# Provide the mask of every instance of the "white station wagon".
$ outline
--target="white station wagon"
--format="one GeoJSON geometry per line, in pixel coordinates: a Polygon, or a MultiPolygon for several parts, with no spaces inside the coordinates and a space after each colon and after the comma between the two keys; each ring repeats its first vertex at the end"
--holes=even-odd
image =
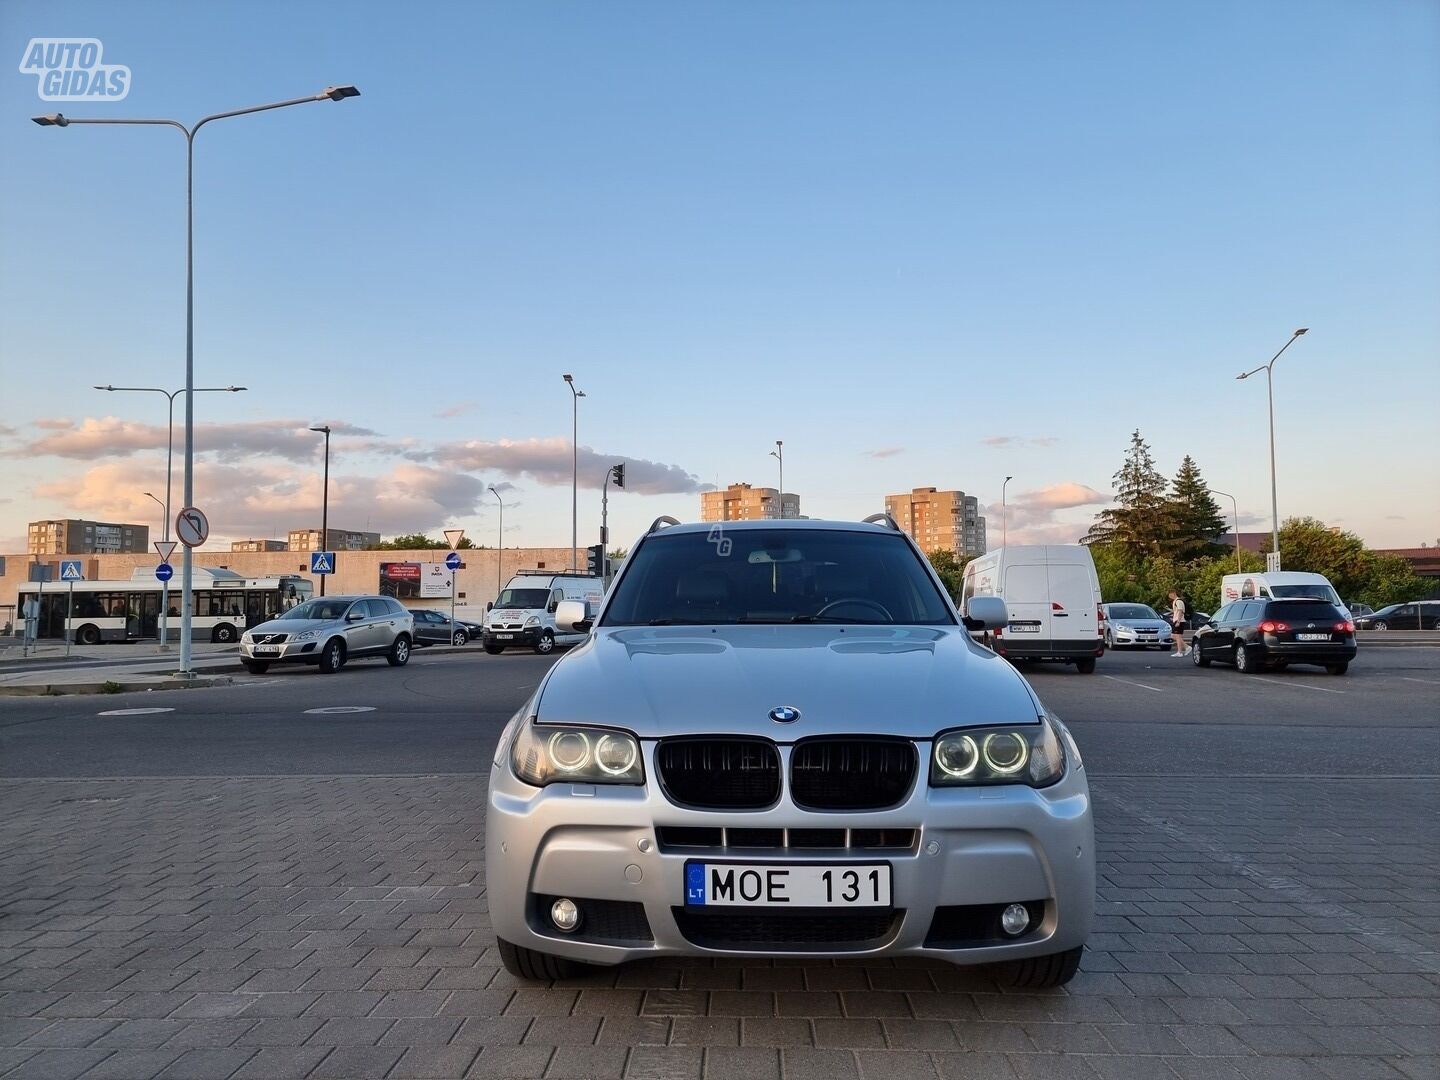
{"type": "Polygon", "coordinates": [[[963,620],[917,546],[883,514],[863,524],[797,520],[691,525],[660,518],[638,543],[594,616],[581,601],[560,603],[556,623],[589,633],[586,642],[556,663],[499,739],[490,779],[487,827],[487,897],[503,963],[522,978],[561,979],[584,968],[664,955],[825,957],[924,956],[965,964],[997,964],[1006,981],[1029,988],[1062,985],[1076,972],[1092,921],[1095,871],[1090,795],[1075,740],[1009,662],[972,642],[968,631],[1006,624],[1004,603],[976,596],[963,620]]]}

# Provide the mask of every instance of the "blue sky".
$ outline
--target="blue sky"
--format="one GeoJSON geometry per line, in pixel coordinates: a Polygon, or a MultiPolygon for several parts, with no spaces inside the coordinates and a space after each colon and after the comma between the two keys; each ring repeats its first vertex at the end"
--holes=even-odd
{"type": "Polygon", "coordinates": [[[196,385],[246,384],[248,393],[199,395],[198,499],[221,536],[271,535],[318,522],[318,445],[307,424],[335,422],[331,524],[393,533],[458,524],[489,543],[496,527],[484,488],[507,482],[506,544],[566,544],[570,528],[568,370],[581,386],[582,542],[597,530],[603,464],[629,458],[641,489],[611,498],[612,537],[626,542],[657,514],[698,517],[698,485],[775,481],[774,439],[786,440],[786,484],[812,516],[858,517],[882,508],[883,494],[922,485],[961,488],[994,505],[1009,473],[1012,537],[1074,539],[1105,497],[1132,428],[1141,428],[1167,474],[1190,452],[1213,485],[1238,496],[1243,521],[1268,525],[1264,382],[1232,376],[1268,359],[1298,325],[1312,328],[1276,366],[1280,508],[1352,528],[1380,547],[1440,538],[1440,455],[1434,450],[1440,321],[1440,7],[1425,0],[1241,3],[348,4],[10,3],[0,11],[0,239],[0,549],[15,550],[28,518],[67,513],[152,520],[163,473],[163,400],[90,391],[91,384],[183,385],[183,139],[164,129],[33,126],[33,113],[186,118],[354,82],[364,96],[214,123],[196,139],[196,385]],[[45,104],[18,65],[30,37],[99,37],[108,62],[130,66],[133,88],[124,102],[45,104]]]}

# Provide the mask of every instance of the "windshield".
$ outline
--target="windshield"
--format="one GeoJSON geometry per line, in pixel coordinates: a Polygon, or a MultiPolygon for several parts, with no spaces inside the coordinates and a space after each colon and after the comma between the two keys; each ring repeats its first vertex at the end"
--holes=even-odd
{"type": "Polygon", "coordinates": [[[1341,603],[1339,596],[1333,588],[1324,584],[1300,584],[1280,585],[1270,584],[1269,589],[1272,596],[1278,598],[1308,598],[1325,600],[1337,605],[1341,603]]]}
{"type": "Polygon", "coordinates": [[[1158,614],[1149,606],[1136,604],[1117,604],[1107,606],[1108,618],[1119,620],[1159,620],[1158,614]]]}
{"type": "Polygon", "coordinates": [[[779,529],[771,530],[733,530],[717,541],[714,533],[691,532],[650,537],[636,550],[602,622],[604,626],[814,623],[931,625],[954,624],[953,616],[923,565],[903,537],[892,533],[779,529]]]}
{"type": "Polygon", "coordinates": [[[525,588],[519,589],[505,588],[495,603],[495,607],[520,608],[543,608],[547,606],[550,598],[550,591],[546,589],[525,588]]]}
{"type": "Polygon", "coordinates": [[[278,617],[284,620],[337,620],[343,617],[353,601],[344,599],[322,599],[318,598],[297,605],[278,617]]]}
{"type": "Polygon", "coordinates": [[[1324,621],[1341,620],[1345,617],[1335,605],[1317,600],[1301,601],[1297,600],[1288,602],[1270,602],[1264,609],[1263,618],[1271,619],[1299,621],[1304,620],[1320,620],[1324,621]]]}

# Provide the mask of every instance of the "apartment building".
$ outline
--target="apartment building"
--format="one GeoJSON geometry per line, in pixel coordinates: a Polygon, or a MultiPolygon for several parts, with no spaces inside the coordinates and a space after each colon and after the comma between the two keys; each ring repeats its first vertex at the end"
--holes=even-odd
{"type": "Polygon", "coordinates": [[[747,483],[736,483],[723,490],[701,492],[701,520],[711,522],[778,518],[797,519],[801,518],[799,495],[792,493],[781,494],[777,489],[769,487],[754,487],[747,483]]]}
{"type": "Polygon", "coordinates": [[[984,554],[987,549],[986,520],[981,514],[978,499],[957,490],[938,490],[933,487],[924,487],[906,493],[886,496],[886,512],[928,553],[941,550],[952,550],[957,556],[972,557],[984,554]]]}
{"type": "Polygon", "coordinates": [[[288,550],[287,541],[275,539],[250,539],[231,542],[231,552],[275,552],[288,550]]]}
{"type": "Polygon", "coordinates": [[[366,550],[374,548],[380,543],[380,534],[376,532],[365,532],[328,528],[326,536],[328,542],[321,543],[321,528],[289,530],[287,551],[321,551],[366,550]]]}
{"type": "Polygon", "coordinates": [[[29,522],[27,532],[27,553],[31,555],[61,555],[143,553],[149,550],[149,526],[130,523],[114,523],[77,519],[50,519],[29,522]]]}

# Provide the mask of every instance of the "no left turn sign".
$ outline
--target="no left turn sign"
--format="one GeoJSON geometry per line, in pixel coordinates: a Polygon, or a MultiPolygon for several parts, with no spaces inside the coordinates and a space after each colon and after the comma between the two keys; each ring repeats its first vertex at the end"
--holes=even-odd
{"type": "Polygon", "coordinates": [[[207,540],[209,532],[208,519],[202,511],[194,507],[186,507],[180,511],[175,523],[177,537],[185,546],[193,548],[201,545],[207,540]]]}

